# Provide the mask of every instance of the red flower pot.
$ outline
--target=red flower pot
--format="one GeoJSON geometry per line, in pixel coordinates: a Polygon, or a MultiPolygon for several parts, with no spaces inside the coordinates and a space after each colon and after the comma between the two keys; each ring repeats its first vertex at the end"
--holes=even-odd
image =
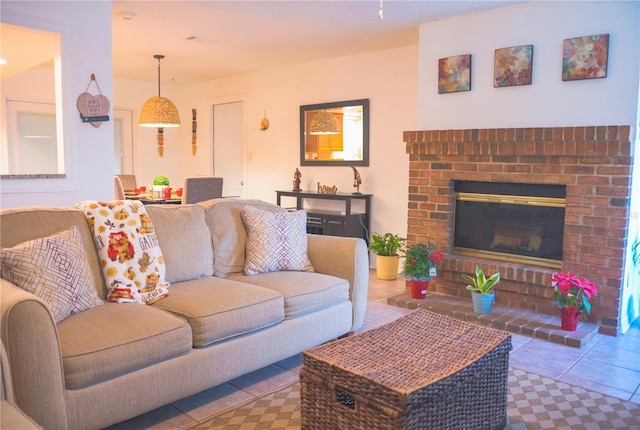
{"type": "Polygon", "coordinates": [[[415,299],[424,299],[426,295],[429,283],[429,280],[410,280],[409,282],[411,290],[411,297],[415,299]]]}
{"type": "Polygon", "coordinates": [[[569,331],[576,331],[578,322],[578,318],[580,314],[576,306],[567,306],[561,310],[561,326],[562,330],[569,331]]]}

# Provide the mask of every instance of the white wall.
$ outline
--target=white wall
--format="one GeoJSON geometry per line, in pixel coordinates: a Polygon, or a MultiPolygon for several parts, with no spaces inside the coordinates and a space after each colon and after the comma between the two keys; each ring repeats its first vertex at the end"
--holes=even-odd
{"type": "Polygon", "coordinates": [[[638,89],[640,40],[639,31],[639,2],[615,1],[541,1],[505,7],[425,24],[420,27],[420,44],[418,106],[418,129],[454,129],[512,127],[542,127],[596,125],[635,125],[638,106],[638,89]],[[563,39],[604,33],[610,34],[608,72],[607,78],[563,82],[561,78],[563,39]],[[493,62],[495,49],[533,44],[532,85],[498,88],[493,88],[493,62]],[[472,54],[472,90],[464,93],[437,94],[438,59],[461,54],[472,54]]]}
{"type": "MultiPolygon", "coordinates": [[[[103,94],[113,103],[113,89],[111,49],[111,2],[72,2],[58,1],[27,2],[2,0],[2,22],[60,33],[62,48],[62,101],[65,114],[63,118],[65,137],[66,177],[61,179],[14,179],[1,181],[1,208],[35,205],[69,206],[83,199],[107,199],[113,197],[113,167],[103,160],[111,159],[113,136],[112,122],[105,122],[98,128],[81,122],[76,105],[77,97],[86,90],[93,72],[103,94]]],[[[94,95],[98,92],[93,84],[88,91],[94,95]]],[[[3,90],[2,103],[5,96],[3,90]]]]}
{"type": "MultiPolygon", "coordinates": [[[[195,84],[177,90],[163,85],[162,92],[179,106],[182,124],[180,129],[165,129],[165,157],[157,156],[155,134],[134,125],[138,150],[134,157],[134,169],[140,183],[148,183],[155,174],[166,174],[174,184],[181,184],[184,177],[212,173],[212,105],[239,100],[245,101],[246,174],[245,197],[276,202],[275,190],[291,190],[294,171],[298,167],[302,173],[302,189],[315,190],[317,182],[337,186],[340,192],[353,193],[353,172],[350,167],[299,167],[299,105],[365,98],[370,98],[370,166],[357,168],[362,177],[361,192],[373,194],[371,229],[377,232],[391,231],[406,235],[408,168],[408,159],[402,137],[402,131],[415,129],[418,47],[412,46],[339,58],[275,69],[195,84]],[[198,110],[198,151],[195,157],[191,153],[191,107],[198,110]],[[267,131],[261,131],[259,126],[265,111],[271,125],[267,131]]],[[[152,84],[115,79],[115,106],[124,109],[138,109],[153,89],[152,84]]]]}

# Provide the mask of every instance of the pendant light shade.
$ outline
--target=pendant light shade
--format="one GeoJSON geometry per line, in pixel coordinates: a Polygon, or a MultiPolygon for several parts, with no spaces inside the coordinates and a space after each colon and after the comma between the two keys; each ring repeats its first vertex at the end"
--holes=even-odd
{"type": "Polygon", "coordinates": [[[178,110],[172,101],[167,98],[160,96],[160,60],[165,57],[162,55],[153,55],[158,61],[158,96],[154,96],[147,100],[142,107],[138,125],[146,127],[154,127],[159,128],[176,127],[180,127],[180,120],[178,110]]]}
{"type": "Polygon", "coordinates": [[[340,134],[340,126],[335,116],[330,113],[325,111],[321,111],[316,114],[311,121],[309,131],[309,133],[314,135],[329,134],[340,134]]]}

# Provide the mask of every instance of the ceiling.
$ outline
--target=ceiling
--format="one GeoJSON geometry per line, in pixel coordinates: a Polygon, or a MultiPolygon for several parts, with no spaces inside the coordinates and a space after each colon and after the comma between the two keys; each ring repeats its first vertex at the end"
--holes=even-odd
{"type": "Polygon", "coordinates": [[[512,0],[500,1],[426,1],[383,0],[383,19],[379,19],[380,0],[256,1],[170,1],[148,0],[135,1],[113,0],[113,69],[115,77],[155,81],[157,77],[157,60],[153,58],[154,54],[165,55],[161,67],[162,82],[171,82],[180,85],[294,64],[370,51],[389,49],[417,43],[419,24],[469,13],[496,8],[521,2],[512,0]]]}

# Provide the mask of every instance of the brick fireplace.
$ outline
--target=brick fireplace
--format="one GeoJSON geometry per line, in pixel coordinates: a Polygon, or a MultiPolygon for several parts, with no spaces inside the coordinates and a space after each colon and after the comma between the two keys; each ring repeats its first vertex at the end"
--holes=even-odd
{"type": "Polygon", "coordinates": [[[621,295],[624,272],[624,258],[628,229],[632,161],[629,125],[574,127],[442,130],[406,131],[403,137],[410,158],[408,200],[408,243],[432,241],[448,254],[444,264],[429,286],[430,292],[458,297],[471,297],[459,273],[473,273],[477,264],[487,273],[501,272],[502,279],[497,287],[496,301],[498,305],[550,315],[559,315],[552,298],[551,275],[559,270],[453,254],[454,210],[454,181],[474,181],[528,184],[553,184],[566,186],[566,201],[561,270],[589,278],[598,286],[598,295],[593,301],[592,314],[580,317],[587,321],[597,323],[602,334],[619,335],[621,295]]]}

